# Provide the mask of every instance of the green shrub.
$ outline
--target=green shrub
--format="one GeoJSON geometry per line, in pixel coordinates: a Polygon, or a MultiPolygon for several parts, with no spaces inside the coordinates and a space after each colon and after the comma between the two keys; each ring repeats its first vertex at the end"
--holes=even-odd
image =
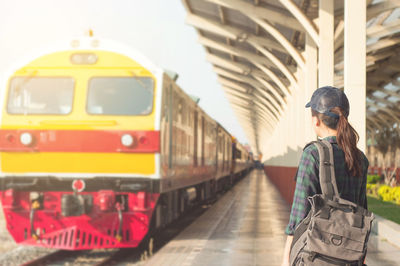
{"type": "Polygon", "coordinates": [[[374,195],[372,196],[378,197],[378,191],[379,185],[375,184],[367,184],[366,186],[367,190],[367,194],[374,195]]]}
{"type": "Polygon", "coordinates": [[[374,184],[378,183],[381,179],[382,178],[378,175],[367,175],[367,184],[374,184]]]}

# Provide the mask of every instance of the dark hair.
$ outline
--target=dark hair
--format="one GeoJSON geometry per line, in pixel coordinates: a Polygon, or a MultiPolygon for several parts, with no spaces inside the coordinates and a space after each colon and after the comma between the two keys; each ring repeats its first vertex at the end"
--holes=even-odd
{"type": "Polygon", "coordinates": [[[350,172],[352,176],[362,176],[361,158],[361,154],[357,147],[357,143],[359,139],[359,136],[355,129],[351,126],[347,119],[347,116],[344,115],[342,109],[339,107],[334,107],[329,111],[340,116],[337,118],[325,115],[314,110],[312,110],[312,115],[317,117],[329,128],[337,130],[337,142],[339,146],[343,151],[345,156],[345,161],[350,172]]]}

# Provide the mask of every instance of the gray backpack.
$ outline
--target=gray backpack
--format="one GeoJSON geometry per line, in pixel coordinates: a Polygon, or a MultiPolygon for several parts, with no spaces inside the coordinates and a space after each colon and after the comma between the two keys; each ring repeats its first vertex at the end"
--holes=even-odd
{"type": "Polygon", "coordinates": [[[296,227],[290,253],[290,265],[363,265],[366,254],[368,240],[374,215],[362,207],[352,202],[339,197],[335,176],[332,145],[328,141],[324,140],[310,143],[317,146],[320,158],[319,175],[322,193],[308,198],[311,204],[311,209],[306,218],[296,227]]]}

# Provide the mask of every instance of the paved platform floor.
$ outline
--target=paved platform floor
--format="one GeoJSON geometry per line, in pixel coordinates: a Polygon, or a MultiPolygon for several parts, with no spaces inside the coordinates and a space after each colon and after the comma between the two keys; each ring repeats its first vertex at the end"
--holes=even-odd
{"type": "MultiPolygon", "coordinates": [[[[207,211],[147,261],[146,265],[180,265],[185,266],[196,265],[280,265],[285,240],[284,229],[288,221],[289,213],[289,207],[272,184],[261,170],[254,170],[251,174],[240,181],[236,186],[226,193],[207,211]]],[[[375,236],[371,239],[367,262],[369,266],[373,265],[382,266],[400,265],[400,249],[393,246],[375,236]]]]}

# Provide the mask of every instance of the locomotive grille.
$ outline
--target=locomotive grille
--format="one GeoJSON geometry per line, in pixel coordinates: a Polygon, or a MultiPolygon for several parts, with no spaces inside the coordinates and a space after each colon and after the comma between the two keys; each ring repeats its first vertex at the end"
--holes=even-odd
{"type": "MultiPolygon", "coordinates": [[[[92,231],[87,230],[77,229],[77,226],[72,228],[63,230],[48,234],[41,239],[42,245],[46,247],[52,248],[63,249],[88,249],[99,248],[112,247],[118,245],[115,239],[116,231],[111,229],[107,230],[108,232],[108,236],[101,234],[97,234],[92,231]]],[[[122,241],[129,241],[130,237],[130,230],[125,230],[122,235],[123,238],[122,241]]]]}

